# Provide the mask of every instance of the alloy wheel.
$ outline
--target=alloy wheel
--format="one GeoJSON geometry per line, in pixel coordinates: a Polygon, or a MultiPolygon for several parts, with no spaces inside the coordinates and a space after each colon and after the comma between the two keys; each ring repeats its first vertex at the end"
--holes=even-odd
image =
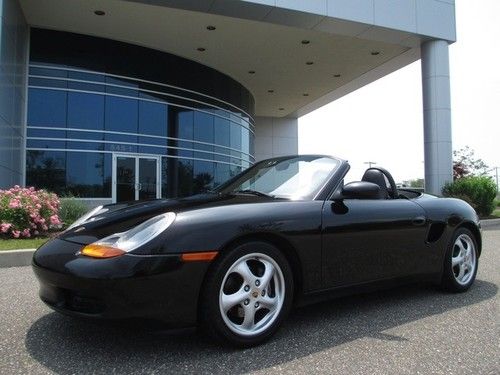
{"type": "Polygon", "coordinates": [[[225,324],[230,330],[239,335],[248,336],[253,336],[263,332],[271,326],[277,318],[283,306],[285,295],[285,283],[283,273],[276,261],[266,254],[258,253],[251,253],[240,258],[227,270],[221,285],[219,295],[219,309],[225,324]]]}
{"type": "Polygon", "coordinates": [[[458,284],[463,285],[468,284],[472,278],[474,274],[477,262],[475,246],[473,240],[466,234],[461,234],[456,239],[453,247],[451,265],[453,274],[458,284]]]}

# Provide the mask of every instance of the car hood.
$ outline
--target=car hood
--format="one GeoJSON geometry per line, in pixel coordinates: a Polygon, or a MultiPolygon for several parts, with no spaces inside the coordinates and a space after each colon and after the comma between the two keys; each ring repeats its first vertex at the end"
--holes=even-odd
{"type": "Polygon", "coordinates": [[[221,195],[215,193],[211,194],[201,194],[179,199],[162,199],[142,201],[134,201],[107,205],[103,207],[108,210],[107,211],[94,217],[94,221],[88,222],[59,234],[58,238],[69,241],[81,244],[88,244],[112,234],[122,232],[127,230],[154,216],[168,212],[173,212],[177,213],[204,208],[241,204],[248,204],[262,202],[269,202],[277,199],[243,194],[229,194],[221,195]]]}

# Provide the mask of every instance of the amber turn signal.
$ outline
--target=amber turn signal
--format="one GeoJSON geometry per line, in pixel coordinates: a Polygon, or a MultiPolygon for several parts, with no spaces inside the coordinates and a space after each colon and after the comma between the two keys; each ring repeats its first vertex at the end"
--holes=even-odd
{"type": "Polygon", "coordinates": [[[86,246],[81,250],[81,254],[87,256],[97,258],[109,258],[113,257],[120,256],[126,253],[125,251],[117,248],[96,244],[91,244],[86,246]]]}
{"type": "Polygon", "coordinates": [[[186,262],[205,261],[210,261],[214,259],[218,253],[217,251],[213,251],[209,252],[201,252],[185,253],[181,255],[181,257],[182,261],[186,262]]]}

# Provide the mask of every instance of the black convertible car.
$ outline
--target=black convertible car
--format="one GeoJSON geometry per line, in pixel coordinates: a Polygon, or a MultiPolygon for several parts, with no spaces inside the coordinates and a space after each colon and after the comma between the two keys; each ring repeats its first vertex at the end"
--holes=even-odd
{"type": "Polygon", "coordinates": [[[102,206],[91,211],[60,235],[38,249],[33,258],[33,269],[40,282],[40,298],[56,311],[74,316],[104,318],[129,318],[134,317],[160,319],[176,326],[198,325],[216,338],[238,346],[256,345],[269,338],[278,328],[293,304],[304,304],[327,296],[357,292],[396,283],[419,280],[434,282],[453,292],[466,291],[475,280],[481,250],[481,236],[478,216],[468,204],[460,200],[440,198],[407,190],[398,190],[391,175],[383,168],[369,168],[358,182],[343,183],[350,165],[342,159],[319,155],[277,157],[259,162],[213,191],[181,199],[157,200],[102,206]]]}

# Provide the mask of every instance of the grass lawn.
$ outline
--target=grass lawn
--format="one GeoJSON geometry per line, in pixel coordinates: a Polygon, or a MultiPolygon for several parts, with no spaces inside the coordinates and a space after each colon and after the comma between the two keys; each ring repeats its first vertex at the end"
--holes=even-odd
{"type": "Polygon", "coordinates": [[[26,239],[0,239],[0,251],[7,250],[24,249],[37,248],[50,239],[49,237],[38,237],[40,238],[26,239]]]}

